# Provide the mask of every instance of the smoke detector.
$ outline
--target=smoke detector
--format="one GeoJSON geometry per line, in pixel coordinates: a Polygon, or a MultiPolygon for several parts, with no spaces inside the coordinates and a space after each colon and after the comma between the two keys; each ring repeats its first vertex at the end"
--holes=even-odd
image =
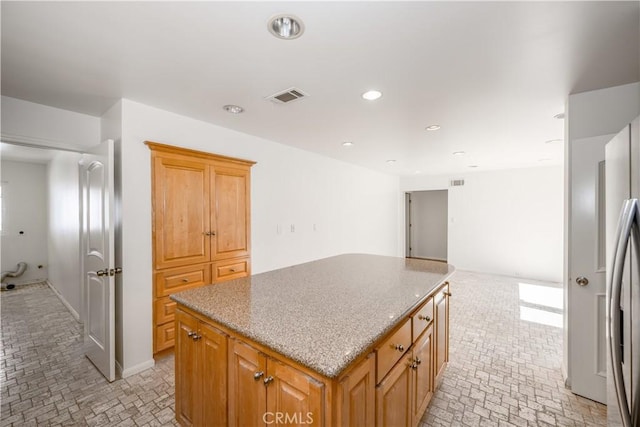
{"type": "Polygon", "coordinates": [[[279,104],[285,104],[302,99],[309,96],[309,95],[298,89],[294,87],[288,89],[274,94],[266,97],[265,99],[269,100],[274,103],[279,104]]]}

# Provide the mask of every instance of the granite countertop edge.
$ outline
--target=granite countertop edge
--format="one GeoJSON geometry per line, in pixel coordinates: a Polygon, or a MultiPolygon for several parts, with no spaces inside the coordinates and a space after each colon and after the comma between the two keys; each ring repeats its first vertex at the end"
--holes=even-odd
{"type": "MultiPolygon", "coordinates": [[[[382,327],[374,334],[368,335],[367,339],[355,345],[348,357],[344,355],[340,361],[333,360],[328,362],[320,358],[304,357],[291,348],[275,340],[270,339],[267,334],[259,334],[253,333],[230,319],[216,313],[214,309],[207,309],[201,301],[193,302],[188,297],[194,289],[170,295],[170,299],[207,318],[236,333],[241,337],[246,338],[266,347],[287,358],[311,370],[331,379],[337,378],[350,367],[352,363],[364,354],[373,350],[373,346],[389,332],[399,325],[413,311],[426,301],[427,297],[444,282],[450,278],[455,272],[455,268],[448,264],[449,272],[440,275],[437,280],[430,284],[428,291],[424,293],[412,304],[407,306],[403,313],[382,327]]],[[[231,286],[235,283],[250,281],[250,277],[228,281],[223,283],[231,286]]],[[[196,289],[213,288],[221,285],[218,284],[204,286],[196,289]]]]}

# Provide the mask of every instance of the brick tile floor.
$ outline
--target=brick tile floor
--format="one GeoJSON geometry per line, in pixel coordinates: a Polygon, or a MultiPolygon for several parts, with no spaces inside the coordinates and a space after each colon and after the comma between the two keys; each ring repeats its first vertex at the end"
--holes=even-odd
{"type": "MultiPolygon", "coordinates": [[[[573,394],[564,387],[560,370],[562,351],[562,329],[519,319],[522,305],[558,314],[557,309],[520,302],[519,282],[556,288],[560,285],[527,281],[521,279],[464,272],[457,272],[452,281],[450,362],[441,387],[435,394],[420,426],[606,426],[606,407],[573,394]]],[[[155,367],[134,376],[108,383],[82,354],[82,329],[46,284],[35,284],[0,293],[1,324],[0,333],[0,426],[174,426],[174,391],[173,356],[158,360],[155,367]]]]}
{"type": "Polygon", "coordinates": [[[549,291],[557,293],[562,285],[516,278],[459,271],[451,279],[450,322],[450,361],[441,386],[435,394],[420,426],[606,426],[606,406],[578,396],[565,388],[561,372],[563,329],[521,319],[522,312],[546,315],[541,318],[547,320],[549,314],[559,318],[562,311],[549,305],[549,291]],[[526,287],[541,290],[546,306],[521,300],[520,282],[526,287]]]}

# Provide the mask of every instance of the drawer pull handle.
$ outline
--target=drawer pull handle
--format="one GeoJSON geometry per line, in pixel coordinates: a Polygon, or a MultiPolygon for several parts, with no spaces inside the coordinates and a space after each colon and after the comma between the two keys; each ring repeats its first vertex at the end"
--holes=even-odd
{"type": "Polygon", "coordinates": [[[404,346],[401,344],[399,344],[394,346],[395,349],[401,352],[404,352],[404,346]]]}
{"type": "Polygon", "coordinates": [[[236,271],[234,268],[230,268],[229,270],[232,274],[233,273],[236,271]]]}
{"type": "Polygon", "coordinates": [[[274,378],[272,376],[268,376],[268,377],[264,379],[264,382],[265,386],[266,386],[273,381],[274,381],[274,378]]]}
{"type": "Polygon", "coordinates": [[[182,282],[187,283],[189,282],[189,280],[185,278],[186,279],[182,279],[182,282]]]}
{"type": "Polygon", "coordinates": [[[261,371],[257,371],[259,372],[254,373],[254,380],[256,380],[256,381],[260,379],[264,374],[265,373],[261,371]]]}
{"type": "Polygon", "coordinates": [[[428,316],[418,315],[418,319],[420,320],[424,320],[428,322],[432,321],[430,320],[432,319],[428,316]]]}

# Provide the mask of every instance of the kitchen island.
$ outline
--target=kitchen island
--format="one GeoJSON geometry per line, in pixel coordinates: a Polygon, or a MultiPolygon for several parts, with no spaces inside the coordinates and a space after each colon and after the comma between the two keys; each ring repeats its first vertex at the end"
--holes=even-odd
{"type": "Polygon", "coordinates": [[[454,271],[452,266],[440,262],[360,254],[338,256],[174,294],[171,298],[178,303],[176,315],[176,418],[183,425],[226,425],[241,426],[279,424],[318,425],[417,425],[448,361],[448,279],[454,271]]]}

